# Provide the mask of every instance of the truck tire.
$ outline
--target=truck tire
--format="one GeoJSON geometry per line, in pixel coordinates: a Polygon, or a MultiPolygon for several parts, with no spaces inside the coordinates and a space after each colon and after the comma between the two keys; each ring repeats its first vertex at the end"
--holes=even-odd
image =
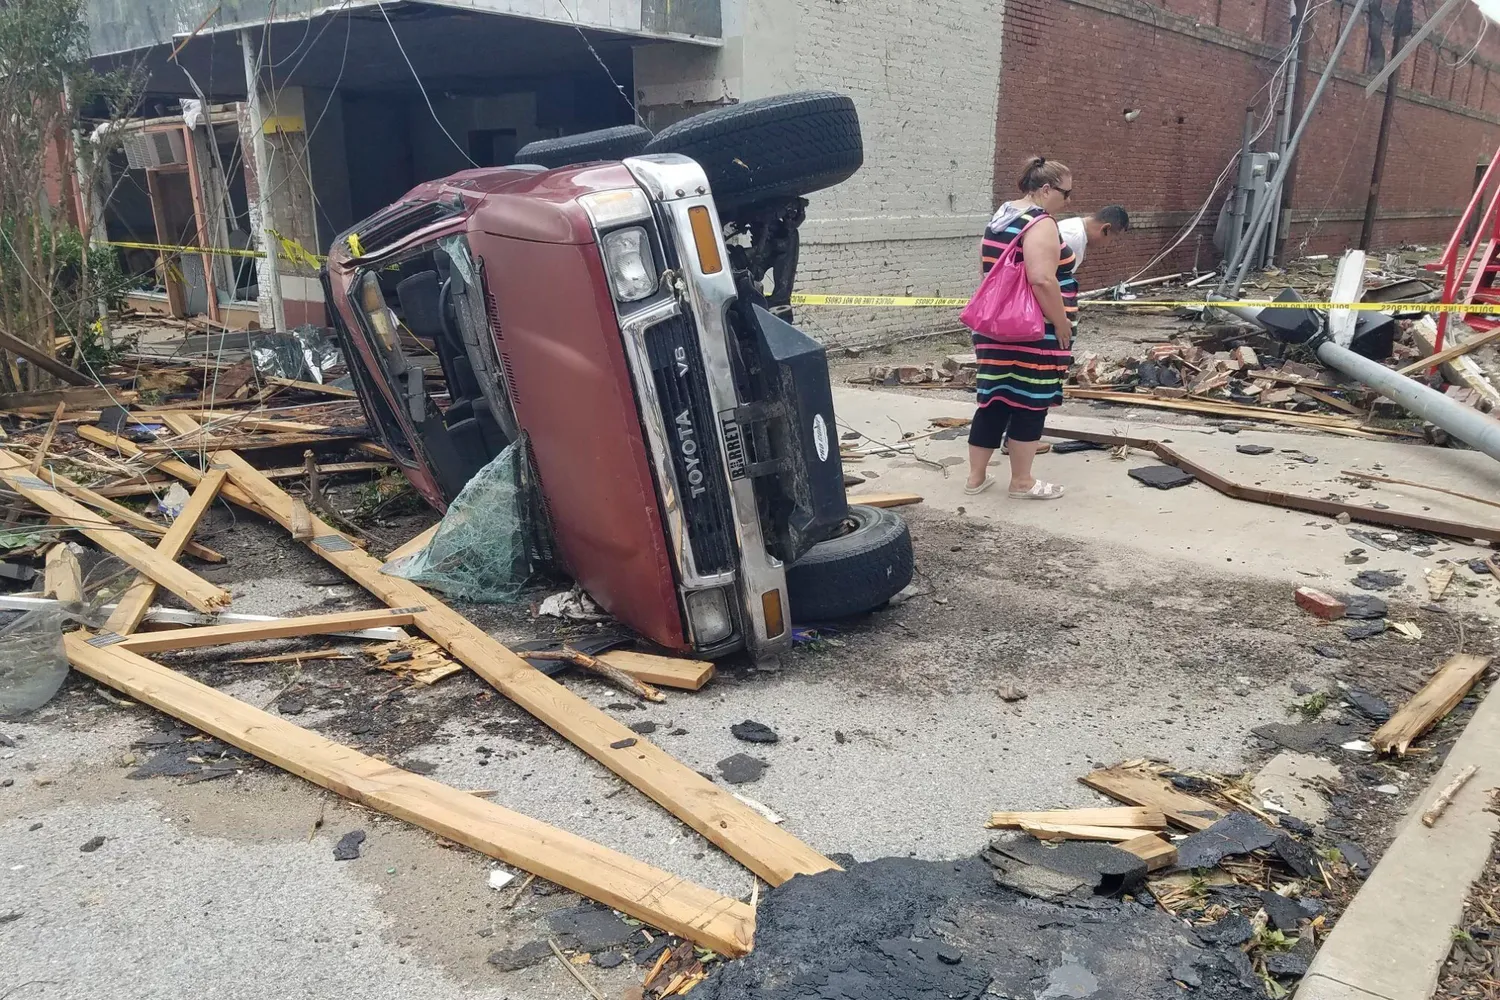
{"type": "Polygon", "coordinates": [[[914,569],[913,549],[908,527],[900,517],[886,509],[851,504],[848,515],[856,526],[845,534],[817,544],[787,569],[788,598],[793,622],[806,623],[847,617],[867,612],[882,605],[911,582],[914,569]]]}
{"type": "Polygon", "coordinates": [[[646,146],[646,153],[678,153],[696,160],[705,171],[722,215],[726,210],[778,199],[795,198],[839,184],[854,174],[863,163],[862,135],[855,105],[849,97],[830,91],[807,91],[754,100],[705,112],[665,128],[646,146]]]}
{"type": "Polygon", "coordinates": [[[637,125],[626,125],[551,139],[534,141],[521,147],[515,154],[516,164],[536,164],[550,168],[554,168],[590,162],[618,160],[641,154],[652,137],[647,129],[637,125]]]}

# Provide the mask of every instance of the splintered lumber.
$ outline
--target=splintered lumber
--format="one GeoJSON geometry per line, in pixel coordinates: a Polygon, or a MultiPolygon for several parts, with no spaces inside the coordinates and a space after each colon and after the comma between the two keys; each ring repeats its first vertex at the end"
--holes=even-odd
{"type": "Polygon", "coordinates": [[[665,702],[665,697],[653,687],[638,680],[630,674],[612,667],[592,656],[570,648],[557,651],[537,651],[523,653],[524,658],[567,662],[606,679],[621,689],[644,700],[657,703],[665,702]]]}
{"type": "Polygon", "coordinates": [[[1161,812],[1168,821],[1186,829],[1195,831],[1205,829],[1226,816],[1224,811],[1201,799],[1177,790],[1166,779],[1137,770],[1117,767],[1096,770],[1079,779],[1085,785],[1120,801],[1161,812]]]}
{"type": "MultiPolygon", "coordinates": [[[[167,528],[108,498],[49,469],[46,473],[44,481],[55,488],[131,527],[152,534],[165,536],[167,528]]],[[[223,563],[226,557],[212,549],[189,541],[185,549],[188,554],[210,563],[223,563]]]]}
{"type": "Polygon", "coordinates": [[[699,690],[715,675],[715,666],[712,662],[692,659],[668,657],[625,650],[617,650],[598,655],[598,660],[639,680],[651,684],[686,690],[699,690]]]}
{"type": "Polygon", "coordinates": [[[117,556],[139,571],[146,574],[197,610],[208,614],[230,603],[231,595],[171,560],[163,557],[140,540],[111,524],[100,515],[65,496],[48,484],[30,475],[28,467],[8,451],[0,450],[0,478],[29,501],[49,514],[62,519],[101,547],[117,556]]]}
{"type": "MultiPolygon", "coordinates": [[[[1436,355],[1431,355],[1420,362],[1424,369],[1439,363],[1444,377],[1448,382],[1470,389],[1493,406],[1500,406],[1500,390],[1489,379],[1483,370],[1473,358],[1464,354],[1454,356],[1446,362],[1438,362],[1436,355]]],[[[1425,316],[1410,325],[1409,330],[1415,345],[1424,352],[1432,352],[1435,346],[1436,325],[1431,316],[1425,316]]],[[[1482,337],[1477,337],[1463,345],[1453,345],[1452,350],[1462,347],[1471,350],[1482,342],[1493,339],[1496,332],[1492,330],[1482,337]]],[[[1408,366],[1402,373],[1410,374],[1413,366],[1408,366]]]]}
{"type": "Polygon", "coordinates": [[[48,550],[45,560],[44,583],[43,595],[54,598],[64,604],[84,602],[84,593],[82,583],[81,567],[75,554],[66,542],[59,542],[48,550]]]}
{"type": "Polygon", "coordinates": [[[355,801],[573,890],[649,924],[730,957],[748,953],[753,941],[754,913],[748,906],[607,848],[423,776],[404,771],[272,715],[116,645],[95,647],[80,633],[64,637],[65,650],[72,665],[94,679],[296,775],[355,801]]]}
{"type": "Polygon", "coordinates": [[[333,634],[377,627],[413,625],[415,614],[423,609],[419,606],[409,608],[337,613],[263,621],[178,629],[136,635],[120,640],[120,646],[142,654],[233,644],[245,642],[333,634]]]}
{"type": "MultiPolygon", "coordinates": [[[[157,545],[157,551],[164,558],[174,560],[188,547],[192,534],[211,506],[227,479],[226,470],[214,469],[209,472],[195,488],[190,498],[157,545]]],[[[157,583],[147,575],[141,574],[129,586],[105,625],[106,630],[122,635],[133,633],[150,608],[157,591],[157,583]]]]}
{"type": "Polygon", "coordinates": [[[922,503],[924,498],[920,495],[908,493],[881,493],[864,495],[858,494],[850,494],[847,499],[852,504],[874,507],[894,507],[922,503]]]}
{"type": "Polygon", "coordinates": [[[153,443],[142,446],[143,451],[149,453],[177,453],[231,449],[245,451],[260,450],[317,445],[338,445],[346,447],[350,441],[361,440],[368,435],[363,428],[357,430],[324,434],[229,435],[217,437],[207,435],[184,439],[153,443]]]}
{"type": "MultiPolygon", "coordinates": [[[[314,516],[315,535],[308,548],[393,608],[427,607],[413,616],[416,627],[511,700],[629,782],[773,886],[797,875],[837,869],[837,865],[715,784],[526,663],[470,621],[411,582],[382,574],[380,561],[357,548],[348,538],[314,516]]],[[[292,498],[234,452],[218,452],[212,460],[227,466],[232,480],[266,516],[289,529],[292,515],[292,498]]],[[[197,425],[188,420],[173,427],[179,434],[197,425]]]]}
{"type": "Polygon", "coordinates": [[[262,380],[268,385],[291,388],[341,398],[357,399],[358,395],[355,391],[332,386],[277,377],[269,377],[262,380]]]}
{"type": "Polygon", "coordinates": [[[1490,657],[1467,654],[1459,654],[1450,658],[1418,692],[1415,696],[1400,707],[1369,739],[1377,752],[1404,755],[1415,740],[1449,713],[1463,698],[1474,685],[1490,663],[1490,657]]]}
{"type": "Polygon", "coordinates": [[[1154,834],[1149,834],[1145,836],[1114,844],[1120,849],[1135,855],[1145,861],[1149,872],[1176,865],[1177,860],[1177,848],[1162,837],[1154,834]]]}
{"type": "MultiPolygon", "coordinates": [[[[125,438],[105,431],[95,426],[80,426],[77,430],[78,435],[88,441],[111,448],[121,455],[133,458],[141,458],[145,454],[139,446],[125,438]]],[[[159,462],[155,467],[157,471],[171,475],[191,485],[198,485],[205,473],[187,463],[174,458],[159,462]]],[[[221,495],[233,502],[254,511],[259,511],[256,501],[230,481],[221,488],[221,495]]]]}
{"type": "Polygon", "coordinates": [[[1422,823],[1429,828],[1433,826],[1446,810],[1462,787],[1476,774],[1478,769],[1478,765],[1469,765],[1460,772],[1449,784],[1444,787],[1428,809],[1422,814],[1422,823]]]}
{"type": "Polygon", "coordinates": [[[1447,589],[1455,574],[1455,567],[1451,565],[1437,567],[1429,570],[1426,579],[1430,600],[1434,602],[1442,600],[1447,589]]]}
{"type": "Polygon", "coordinates": [[[314,532],[310,511],[302,501],[294,499],[290,531],[294,540],[301,542],[309,541],[313,536],[314,532]]]}
{"type": "Polygon", "coordinates": [[[38,473],[46,457],[56,433],[60,421],[67,407],[66,401],[60,401],[57,405],[52,418],[32,460],[30,468],[33,475],[38,473]]]}
{"type": "Polygon", "coordinates": [[[994,812],[985,826],[992,828],[1013,828],[1028,824],[1064,824],[1112,827],[1132,827],[1150,829],[1164,829],[1168,823],[1160,810],[1137,807],[1102,807],[1059,810],[1020,812],[994,812]]]}
{"type": "Polygon", "coordinates": [[[1122,827],[1069,824],[1035,823],[1021,823],[1020,827],[1022,831],[1041,840],[1076,840],[1114,842],[1127,841],[1150,835],[1151,830],[1122,827]]]}
{"type": "Polygon", "coordinates": [[[441,521],[410,539],[389,553],[385,559],[388,563],[416,552],[427,546],[435,536],[441,525],[441,521]]]}

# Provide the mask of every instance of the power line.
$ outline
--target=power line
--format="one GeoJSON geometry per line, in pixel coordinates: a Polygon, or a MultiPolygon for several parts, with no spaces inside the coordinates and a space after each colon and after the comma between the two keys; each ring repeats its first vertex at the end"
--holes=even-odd
{"type": "Polygon", "coordinates": [[[478,168],[479,164],[475,163],[468,153],[454,138],[440,119],[425,88],[400,39],[385,9],[385,0],[378,0],[377,5],[405,62],[410,71],[435,123],[451,143],[471,166],[478,168]]]}

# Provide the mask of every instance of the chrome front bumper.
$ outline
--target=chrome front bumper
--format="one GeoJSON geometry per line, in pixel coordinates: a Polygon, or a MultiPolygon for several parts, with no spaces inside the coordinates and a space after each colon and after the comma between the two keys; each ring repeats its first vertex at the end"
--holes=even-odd
{"type": "Polygon", "coordinates": [[[767,551],[752,479],[731,474],[726,426],[734,427],[734,413],[740,405],[730,358],[727,312],[737,295],[717,212],[703,169],[687,157],[668,155],[626,159],[626,166],[659,209],[668,231],[661,234],[677,247],[681,285],[675,298],[622,322],[636,386],[641,399],[648,442],[661,489],[672,546],[683,591],[685,619],[691,624],[686,605],[686,591],[731,586],[737,597],[737,637],[721,645],[726,650],[742,644],[755,658],[774,656],[790,647],[791,629],[784,565],[767,551]],[[645,331],[684,310],[690,312],[698,332],[698,342],[712,404],[719,417],[713,430],[722,457],[738,553],[738,564],[735,572],[706,575],[698,572],[680,506],[681,487],[672,457],[671,439],[645,357],[645,331]],[[703,274],[696,251],[688,210],[705,206],[713,221],[722,267],[717,274],[703,274]],[[779,634],[771,635],[766,618],[764,595],[778,591],[782,622],[779,634]]]}

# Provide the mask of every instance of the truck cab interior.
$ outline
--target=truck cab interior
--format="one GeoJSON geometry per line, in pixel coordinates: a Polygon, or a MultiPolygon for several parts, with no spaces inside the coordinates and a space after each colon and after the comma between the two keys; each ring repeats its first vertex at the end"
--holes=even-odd
{"type": "MultiPolygon", "coordinates": [[[[470,479],[517,437],[515,422],[489,332],[481,273],[462,236],[448,238],[396,261],[362,269],[351,292],[370,347],[383,371],[376,373],[354,368],[357,378],[369,378],[388,387],[416,437],[441,488],[446,505],[470,479]]],[[[376,406],[389,447],[404,461],[414,461],[408,442],[388,404],[376,406]]],[[[384,400],[376,386],[365,386],[366,398],[384,400]]]]}

